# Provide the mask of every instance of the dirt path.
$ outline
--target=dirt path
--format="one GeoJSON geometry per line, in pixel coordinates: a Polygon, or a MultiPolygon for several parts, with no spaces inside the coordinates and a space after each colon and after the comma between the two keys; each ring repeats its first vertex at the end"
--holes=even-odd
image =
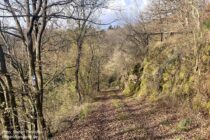
{"type": "Polygon", "coordinates": [[[98,107],[92,109],[91,113],[83,120],[78,120],[74,122],[72,127],[67,131],[54,137],[53,140],[130,140],[149,140],[164,139],[168,140],[171,139],[178,140],[187,139],[197,140],[208,139],[210,128],[209,124],[203,127],[203,124],[199,124],[198,122],[190,124],[185,131],[181,131],[177,129],[177,124],[184,118],[175,111],[174,112],[169,109],[165,108],[161,108],[154,104],[148,103],[144,101],[139,101],[132,98],[125,98],[121,92],[112,91],[110,92],[105,92],[101,93],[101,96],[97,97],[96,100],[98,107]]]}

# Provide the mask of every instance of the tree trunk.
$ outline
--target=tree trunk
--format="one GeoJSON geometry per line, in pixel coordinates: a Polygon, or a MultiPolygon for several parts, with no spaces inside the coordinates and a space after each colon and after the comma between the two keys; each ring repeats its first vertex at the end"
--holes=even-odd
{"type": "MultiPolygon", "coordinates": [[[[12,124],[13,130],[17,131],[18,132],[20,131],[20,127],[18,119],[17,107],[15,97],[13,90],[12,80],[11,79],[9,74],[7,70],[6,62],[2,46],[0,46],[0,74],[1,74],[3,78],[4,76],[5,82],[2,78],[1,81],[1,85],[3,89],[5,99],[4,100],[6,104],[7,109],[8,108],[11,108],[10,115],[10,116],[12,120],[12,124]]],[[[16,136],[20,136],[19,134],[16,136]]]]}
{"type": "Polygon", "coordinates": [[[40,136],[44,138],[48,137],[47,136],[47,128],[43,113],[43,96],[44,92],[43,81],[42,63],[41,52],[41,38],[42,34],[38,34],[37,38],[36,47],[36,61],[38,64],[36,72],[37,74],[37,80],[39,91],[39,93],[37,95],[37,100],[36,98],[37,103],[36,106],[38,115],[37,113],[37,118],[39,129],[42,133],[40,136]]]}
{"type": "Polygon", "coordinates": [[[32,39],[31,35],[29,35],[28,38],[28,46],[27,44],[28,51],[29,69],[29,76],[30,80],[28,80],[32,83],[28,84],[32,87],[29,89],[32,89],[31,94],[35,102],[34,103],[34,112],[33,116],[35,120],[34,121],[34,128],[37,133],[38,133],[38,137],[41,139],[46,139],[46,125],[43,114],[43,78],[42,74],[41,57],[41,52],[40,47],[42,47],[38,44],[36,44],[36,52],[35,54],[32,48],[33,48],[33,44],[31,43],[32,39]],[[36,61],[38,64],[37,70],[36,67],[36,61]]]}
{"type": "Polygon", "coordinates": [[[0,89],[0,104],[3,105],[5,105],[0,108],[0,115],[1,123],[3,127],[2,139],[8,136],[14,135],[13,134],[13,127],[11,123],[10,114],[10,113],[6,111],[6,106],[5,102],[6,104],[4,93],[3,95],[3,91],[4,90],[0,89]],[[8,135],[7,132],[8,132],[12,133],[8,135]]]}
{"type": "Polygon", "coordinates": [[[77,48],[78,53],[77,51],[77,54],[76,64],[75,77],[75,81],[76,83],[75,88],[78,95],[79,101],[80,103],[82,100],[82,98],[79,85],[79,76],[80,66],[81,56],[82,50],[82,46],[79,42],[77,48]]]}
{"type": "Polygon", "coordinates": [[[98,63],[98,67],[97,80],[97,91],[100,92],[100,60],[98,63]]]}

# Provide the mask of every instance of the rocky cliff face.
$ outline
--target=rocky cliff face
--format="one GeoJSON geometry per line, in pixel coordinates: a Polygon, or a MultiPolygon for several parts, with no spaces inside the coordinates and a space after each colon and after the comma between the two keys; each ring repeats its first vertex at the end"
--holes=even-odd
{"type": "Polygon", "coordinates": [[[136,95],[145,97],[152,101],[155,101],[161,99],[166,99],[171,98],[179,102],[185,103],[191,108],[200,111],[204,111],[205,113],[209,113],[210,105],[209,94],[210,96],[210,81],[206,79],[210,79],[210,72],[209,67],[210,57],[208,53],[209,46],[206,37],[202,36],[200,38],[196,38],[196,42],[192,39],[193,37],[192,35],[188,35],[184,37],[180,35],[181,36],[172,37],[162,42],[157,42],[150,44],[148,53],[145,58],[141,66],[139,72],[135,75],[140,78],[135,82],[129,80],[125,88],[124,92],[128,95],[128,92],[135,92],[136,95]]]}

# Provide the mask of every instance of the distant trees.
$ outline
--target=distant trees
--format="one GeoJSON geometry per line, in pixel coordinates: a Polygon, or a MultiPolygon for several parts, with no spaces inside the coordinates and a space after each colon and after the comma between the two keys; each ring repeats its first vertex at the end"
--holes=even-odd
{"type": "Polygon", "coordinates": [[[115,28],[111,25],[107,28],[110,30],[114,29],[115,28]]]}
{"type": "Polygon", "coordinates": [[[150,39],[154,38],[156,36],[160,36],[160,41],[162,41],[167,37],[172,35],[192,33],[194,29],[198,29],[199,30],[201,22],[201,17],[200,13],[202,12],[202,9],[205,9],[205,5],[206,1],[191,1],[187,0],[183,1],[177,0],[170,1],[166,0],[152,0],[145,11],[140,13],[141,15],[138,16],[138,24],[133,26],[132,24],[127,25],[128,31],[131,33],[128,33],[128,38],[132,40],[134,43],[145,46],[149,44],[150,39]]]}
{"type": "Polygon", "coordinates": [[[159,29],[162,28],[164,30],[161,32],[168,31],[189,31],[189,28],[193,26],[197,26],[194,21],[196,17],[200,15],[198,14],[203,11],[205,9],[206,5],[206,0],[202,1],[192,0],[187,0],[183,1],[177,0],[170,1],[166,0],[153,0],[148,7],[148,9],[146,13],[146,18],[153,21],[153,22],[158,23],[157,25],[159,29]]]}

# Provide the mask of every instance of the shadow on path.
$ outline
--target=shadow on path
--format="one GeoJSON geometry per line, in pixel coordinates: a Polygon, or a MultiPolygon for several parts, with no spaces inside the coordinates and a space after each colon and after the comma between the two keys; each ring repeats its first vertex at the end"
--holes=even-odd
{"type": "Polygon", "coordinates": [[[137,100],[133,98],[129,98],[124,96],[121,91],[117,90],[107,90],[101,92],[99,96],[95,98],[95,103],[99,107],[95,107],[91,109],[91,113],[85,118],[83,120],[79,119],[72,123],[68,130],[54,137],[53,140],[129,140],[155,140],[164,139],[162,140],[182,138],[187,139],[193,139],[196,135],[200,139],[199,134],[202,130],[200,125],[191,125],[187,131],[177,131],[177,125],[182,119],[177,112],[166,107],[160,107],[155,104],[149,103],[143,100],[137,100]]]}

